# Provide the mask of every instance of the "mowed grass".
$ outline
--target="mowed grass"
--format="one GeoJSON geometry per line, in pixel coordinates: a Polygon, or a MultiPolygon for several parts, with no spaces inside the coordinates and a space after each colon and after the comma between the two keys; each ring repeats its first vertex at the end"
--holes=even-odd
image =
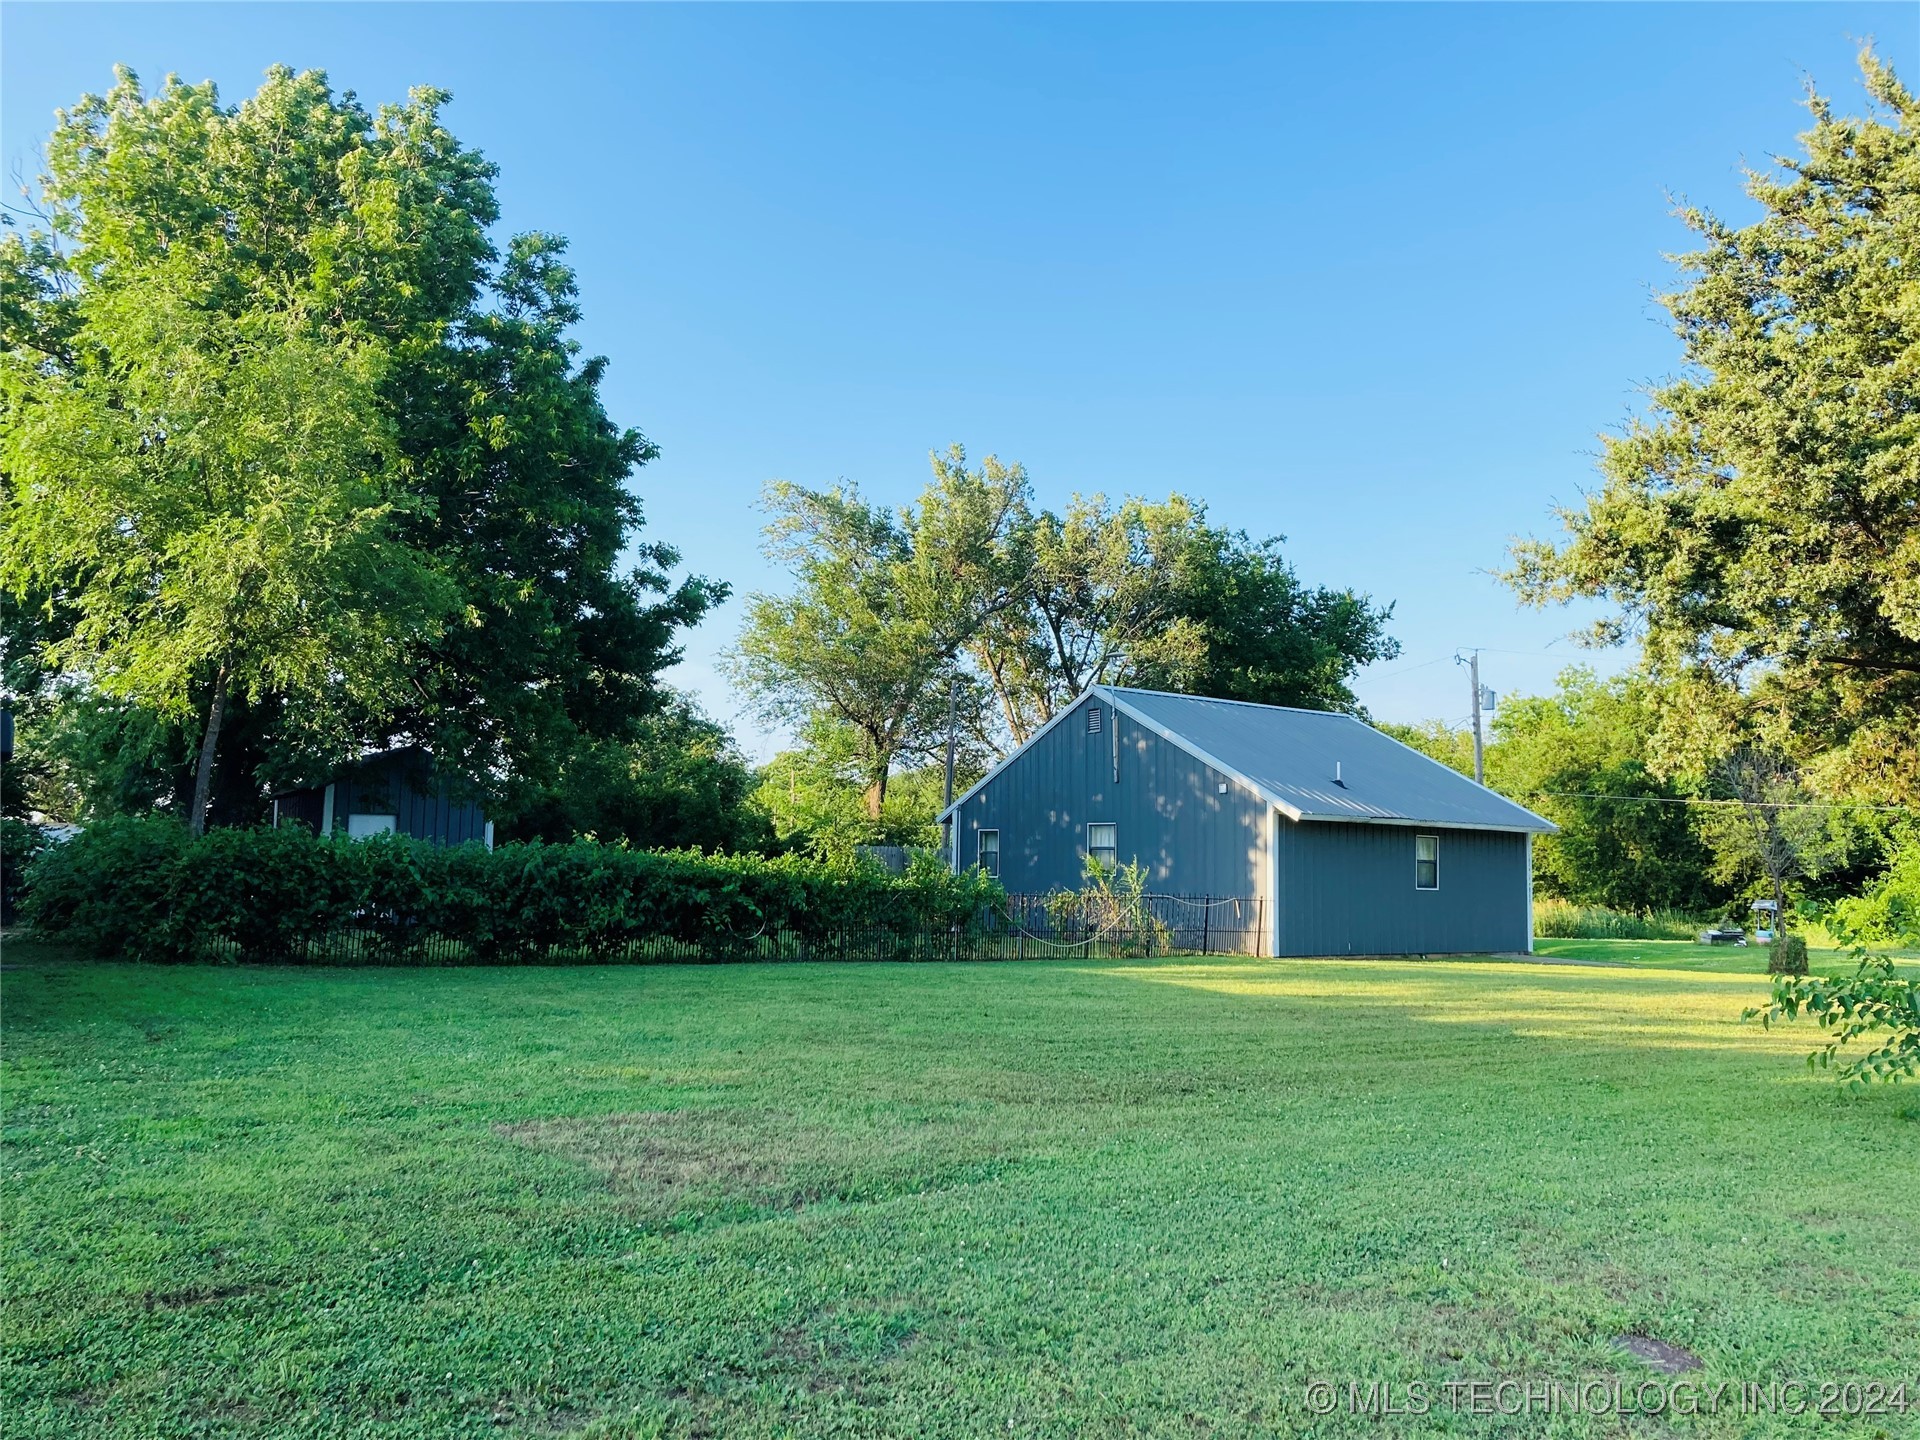
{"type": "Polygon", "coordinates": [[[1849,1095],[1802,1064],[1816,1032],[1739,1024],[1766,989],[1760,976],[1548,964],[1237,961],[385,971],[169,968],[69,964],[10,944],[5,977],[5,1434],[25,1436],[878,1436],[1911,1434],[1906,1418],[1477,1416],[1445,1410],[1391,1420],[1309,1412],[1308,1382],[1651,1379],[1612,1339],[1638,1333],[1688,1348],[1705,1362],[1693,1381],[1920,1381],[1920,1095],[1908,1088],[1849,1095]]]}
{"type": "MultiPolygon", "coordinates": [[[[1643,968],[1765,976],[1770,953],[1766,945],[1703,945],[1692,941],[1540,938],[1535,941],[1535,953],[1540,958],[1627,965],[1643,968]]],[[[1852,954],[1835,946],[1825,935],[1817,932],[1810,940],[1809,967],[1812,972],[1839,975],[1851,973],[1858,963],[1852,954]]],[[[1909,950],[1875,951],[1890,954],[1900,974],[1920,976],[1920,956],[1909,950]]]]}

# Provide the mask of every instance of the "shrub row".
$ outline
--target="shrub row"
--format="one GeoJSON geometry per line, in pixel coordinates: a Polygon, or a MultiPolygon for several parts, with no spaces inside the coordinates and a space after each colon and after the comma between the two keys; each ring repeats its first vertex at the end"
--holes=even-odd
{"type": "Polygon", "coordinates": [[[170,961],[229,959],[277,962],[350,959],[371,963],[517,963],[644,958],[733,959],[763,955],[848,953],[848,937],[859,937],[858,954],[876,956],[932,953],[923,941],[977,930],[1001,891],[977,871],[955,876],[931,858],[918,858],[903,877],[869,864],[836,864],[806,859],[647,852],[593,843],[442,847],[390,836],[361,842],[317,838],[302,830],[219,830],[193,840],[172,820],[153,818],[101,824],[38,857],[31,870],[26,912],[35,929],[99,957],[170,961]]]}
{"type": "Polygon", "coordinates": [[[0,817],[0,924],[11,924],[14,920],[25,892],[26,873],[34,858],[46,847],[47,841],[43,831],[18,819],[0,817]]]}

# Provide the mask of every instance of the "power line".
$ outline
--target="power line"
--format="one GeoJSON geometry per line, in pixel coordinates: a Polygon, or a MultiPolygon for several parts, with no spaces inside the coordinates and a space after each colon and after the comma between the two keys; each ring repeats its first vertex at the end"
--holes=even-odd
{"type": "Polygon", "coordinates": [[[1373,675],[1356,677],[1355,683],[1364,684],[1409,673],[1439,664],[1451,658],[1450,654],[1440,656],[1428,661],[1373,675]]]}
{"type": "Polygon", "coordinates": [[[1913,809],[1906,805],[1857,802],[1751,802],[1734,799],[1616,795],[1593,792],[1562,792],[1530,791],[1522,793],[1529,798],[1580,798],[1639,804],[1662,804],[1704,806],[1740,806],[1750,808],[1785,809],[1859,810],[1908,813],[1913,809]]]}
{"type": "Polygon", "coordinates": [[[1547,655],[1564,656],[1572,653],[1549,646],[1534,650],[1510,649],[1495,647],[1478,646],[1474,647],[1464,647],[1427,661],[1376,674],[1357,677],[1353,684],[1365,684],[1414,672],[1440,663],[1470,649],[1479,649],[1482,653],[1523,656],[1547,655]]]}

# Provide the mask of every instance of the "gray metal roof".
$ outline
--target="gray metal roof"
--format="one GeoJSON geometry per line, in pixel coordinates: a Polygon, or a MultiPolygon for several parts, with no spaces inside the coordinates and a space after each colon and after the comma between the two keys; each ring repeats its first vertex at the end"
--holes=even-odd
{"type": "Polygon", "coordinates": [[[1237,776],[1294,819],[1428,824],[1552,833],[1557,826],[1352,716],[1117,687],[1097,687],[1119,710],[1216,767],[1237,776]]]}
{"type": "MultiPolygon", "coordinates": [[[[1097,685],[1088,693],[1102,696],[1121,713],[1244,784],[1295,820],[1404,824],[1553,833],[1557,826],[1349,715],[1097,685]]],[[[994,773],[1016,758],[1017,750],[994,773]]]]}

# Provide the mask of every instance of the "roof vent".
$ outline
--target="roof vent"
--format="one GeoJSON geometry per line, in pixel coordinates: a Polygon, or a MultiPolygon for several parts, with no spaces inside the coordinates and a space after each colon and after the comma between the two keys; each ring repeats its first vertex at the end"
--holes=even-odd
{"type": "Polygon", "coordinates": [[[1342,772],[1342,763],[1336,760],[1335,773],[1333,784],[1342,788],[1346,788],[1342,772]]]}
{"type": "Polygon", "coordinates": [[[1088,708],[1087,717],[1087,733],[1091,734],[1100,732],[1102,728],[1102,711],[1100,706],[1091,704],[1088,708]]]}

